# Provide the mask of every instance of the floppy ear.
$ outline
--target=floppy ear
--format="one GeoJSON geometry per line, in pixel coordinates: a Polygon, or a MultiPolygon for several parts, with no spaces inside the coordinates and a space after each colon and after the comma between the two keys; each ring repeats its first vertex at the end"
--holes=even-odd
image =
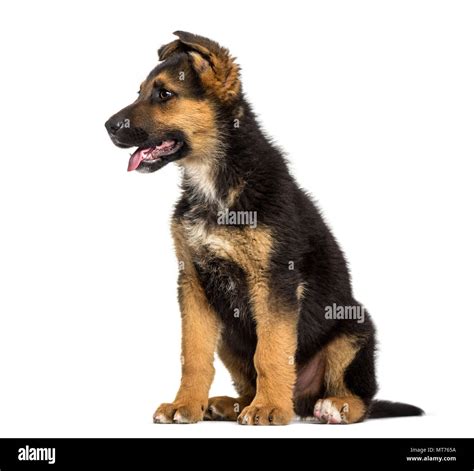
{"type": "Polygon", "coordinates": [[[232,102],[238,95],[241,89],[239,74],[239,67],[235,62],[234,58],[230,55],[228,50],[222,47],[217,43],[206,38],[189,33],[176,30],[175,34],[179,39],[161,47],[158,52],[160,60],[164,60],[174,53],[179,52],[188,52],[191,58],[194,68],[199,75],[204,86],[211,90],[218,98],[224,102],[232,102]]]}
{"type": "Polygon", "coordinates": [[[176,52],[184,52],[183,43],[182,44],[179,40],[175,40],[170,43],[162,46],[158,51],[158,53],[159,61],[163,61],[167,59],[170,55],[176,52]]]}

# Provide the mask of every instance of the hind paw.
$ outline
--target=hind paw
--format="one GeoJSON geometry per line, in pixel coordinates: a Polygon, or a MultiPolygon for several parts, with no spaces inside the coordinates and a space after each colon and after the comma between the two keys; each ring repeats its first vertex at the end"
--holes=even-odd
{"type": "Polygon", "coordinates": [[[208,407],[205,413],[204,420],[208,420],[217,421],[221,420],[228,421],[236,421],[238,416],[240,412],[241,407],[239,399],[234,398],[226,396],[218,396],[218,397],[209,398],[208,407]]]}
{"type": "Polygon", "coordinates": [[[316,402],[314,409],[314,416],[319,423],[332,424],[348,424],[348,417],[350,410],[349,403],[333,399],[321,399],[316,402]]]}
{"type": "Polygon", "coordinates": [[[363,420],[366,414],[366,406],[362,399],[356,396],[347,396],[343,397],[328,397],[317,401],[314,408],[314,416],[318,422],[322,423],[337,424],[350,424],[363,420]]]}

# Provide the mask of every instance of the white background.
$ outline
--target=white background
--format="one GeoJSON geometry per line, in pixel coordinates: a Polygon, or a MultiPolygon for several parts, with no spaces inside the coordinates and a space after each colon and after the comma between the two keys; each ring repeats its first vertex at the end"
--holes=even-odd
{"type": "MultiPolygon", "coordinates": [[[[173,2],[116,0],[108,2],[5,1],[0,8],[1,88],[0,261],[0,436],[83,437],[124,436],[284,436],[333,437],[472,436],[473,346],[472,294],[473,238],[474,16],[472,1],[291,1],[214,2],[199,0],[173,2]],[[151,417],[160,402],[173,400],[179,380],[180,323],[175,291],[177,271],[169,228],[170,213],[178,194],[179,172],[171,165],[151,176],[127,172],[128,152],[113,147],[102,125],[109,116],[135,99],[139,84],[157,62],[156,48],[174,38],[171,33],[179,28],[216,39],[240,59],[245,89],[265,128],[288,153],[295,178],[315,196],[350,261],[356,296],[369,308],[379,329],[378,373],[381,398],[411,402],[426,409],[427,417],[371,421],[353,426],[294,424],[287,427],[244,427],[234,424],[152,425],[151,417]]],[[[230,379],[219,363],[212,394],[232,394],[230,379]]]]}

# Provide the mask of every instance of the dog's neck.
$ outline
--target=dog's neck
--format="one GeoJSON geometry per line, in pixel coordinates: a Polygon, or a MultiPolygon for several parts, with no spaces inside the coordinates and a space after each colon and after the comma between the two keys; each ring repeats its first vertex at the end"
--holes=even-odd
{"type": "Polygon", "coordinates": [[[199,158],[199,160],[187,162],[183,167],[182,186],[190,201],[202,201],[211,204],[220,204],[220,201],[216,179],[216,167],[217,163],[215,159],[208,161],[199,158]]]}
{"type": "Polygon", "coordinates": [[[249,105],[244,102],[239,111],[239,126],[235,127],[235,115],[229,114],[225,119],[222,125],[221,139],[213,152],[208,155],[183,161],[182,167],[183,171],[182,186],[184,192],[183,196],[188,202],[190,206],[204,208],[210,213],[234,208],[248,210],[257,205],[262,198],[271,198],[271,194],[265,195],[265,188],[256,187],[257,182],[262,186],[262,178],[272,182],[271,188],[276,188],[282,175],[286,178],[288,174],[284,160],[281,154],[264,135],[249,105]],[[286,170],[281,173],[282,165],[286,170]]]}

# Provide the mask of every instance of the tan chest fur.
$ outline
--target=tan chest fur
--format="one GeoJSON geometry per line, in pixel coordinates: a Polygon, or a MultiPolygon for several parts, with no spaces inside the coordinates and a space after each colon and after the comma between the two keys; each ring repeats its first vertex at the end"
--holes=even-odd
{"type": "Polygon", "coordinates": [[[213,256],[235,262],[246,271],[248,275],[255,274],[267,270],[272,243],[271,235],[268,229],[230,226],[210,226],[203,221],[185,221],[181,223],[181,234],[193,257],[197,258],[213,256]]]}

